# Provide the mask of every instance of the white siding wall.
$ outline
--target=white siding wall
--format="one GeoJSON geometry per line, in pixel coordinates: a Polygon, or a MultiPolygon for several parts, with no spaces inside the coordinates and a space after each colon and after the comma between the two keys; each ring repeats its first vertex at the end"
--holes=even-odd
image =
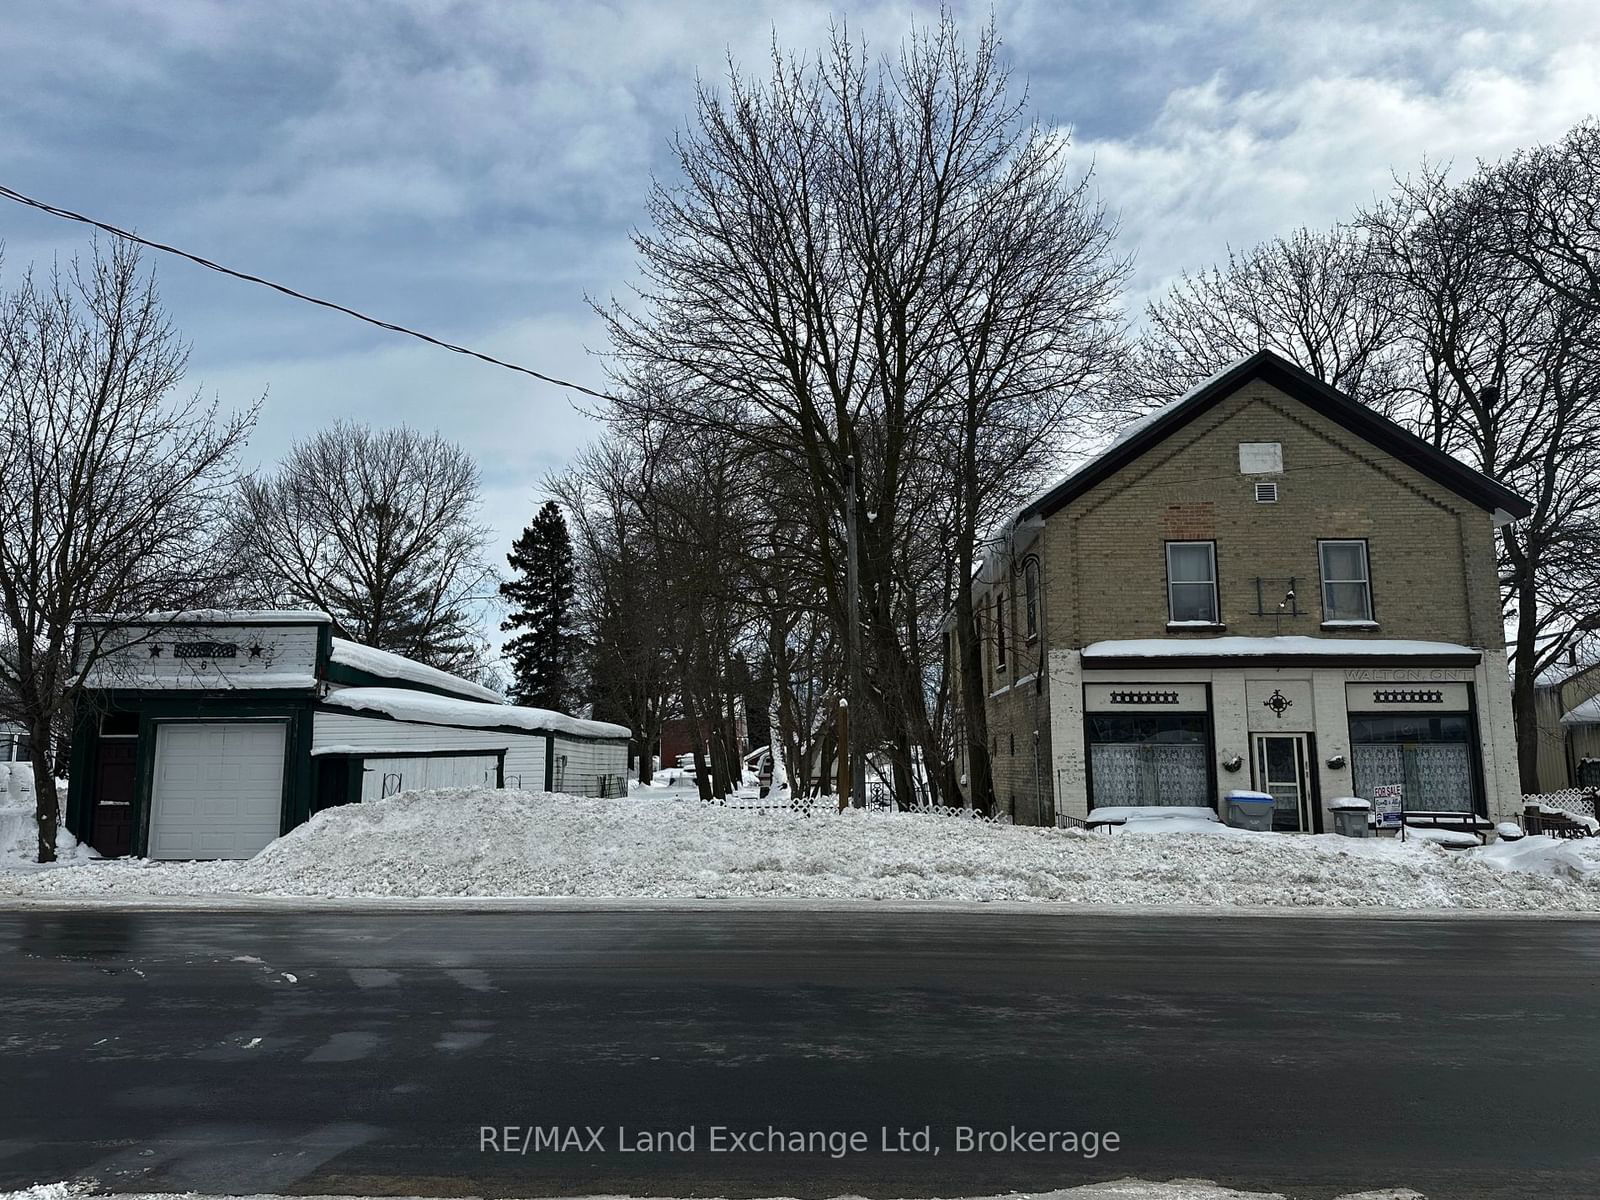
{"type": "Polygon", "coordinates": [[[178,623],[153,629],[132,626],[110,633],[108,645],[123,641],[124,647],[101,658],[89,675],[88,686],[102,688],[193,689],[260,688],[284,687],[311,688],[315,675],[319,624],[262,623],[257,625],[178,623]],[[234,657],[202,658],[178,657],[174,647],[199,643],[219,643],[235,647],[234,657]],[[259,648],[259,655],[251,655],[251,648],[259,648]]]}
{"type": "Polygon", "coordinates": [[[386,751],[408,750],[415,751],[446,749],[506,749],[505,769],[508,787],[520,786],[526,790],[541,790],[544,777],[545,736],[541,734],[523,734],[397,721],[343,713],[320,711],[314,715],[313,753],[328,747],[371,747],[374,758],[386,751]]]}
{"type": "Polygon", "coordinates": [[[361,797],[363,801],[382,798],[387,787],[390,793],[430,789],[496,786],[497,755],[421,756],[364,759],[361,797]]]}
{"type": "MultiPolygon", "coordinates": [[[[506,749],[505,770],[506,787],[538,792],[544,788],[546,734],[527,734],[397,721],[342,712],[318,711],[314,717],[313,753],[331,748],[369,748],[373,759],[398,751],[506,749]]],[[[598,794],[600,776],[611,776],[613,791],[625,785],[628,751],[627,742],[599,742],[571,739],[556,735],[555,748],[558,764],[564,756],[566,764],[558,767],[558,789],[581,794],[598,794]]]]}
{"type": "Polygon", "coordinates": [[[557,761],[555,784],[556,790],[577,794],[597,795],[601,789],[601,776],[611,777],[611,795],[619,794],[618,787],[625,787],[628,755],[627,742],[610,743],[566,739],[558,735],[554,742],[557,761]]]}

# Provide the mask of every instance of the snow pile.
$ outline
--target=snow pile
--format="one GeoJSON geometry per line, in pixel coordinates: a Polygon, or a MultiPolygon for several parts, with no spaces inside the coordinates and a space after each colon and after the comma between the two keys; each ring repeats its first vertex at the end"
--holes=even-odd
{"type": "MultiPolygon", "coordinates": [[[[1552,869],[1544,857],[1484,860],[1477,852],[1449,852],[1423,842],[1244,833],[1135,835],[1008,826],[942,817],[865,811],[755,812],[655,798],[605,800],[484,788],[409,793],[325,811],[246,862],[180,864],[110,861],[64,871],[0,877],[0,895],[121,897],[224,894],[319,897],[570,897],[951,899],[1236,906],[1600,911],[1600,878],[1592,870],[1552,869]]],[[[1585,847],[1567,865],[1595,861],[1585,847]]]]}
{"type": "Polygon", "coordinates": [[[1600,886],[1600,838],[1566,839],[1542,835],[1525,837],[1512,841],[1503,841],[1472,851],[1476,858],[1501,869],[1568,880],[1591,886],[1600,886]]]}
{"type": "MultiPolygon", "coordinates": [[[[26,869],[34,865],[37,857],[38,827],[36,819],[35,783],[31,763],[0,762],[0,870],[26,869]]],[[[58,826],[56,842],[58,861],[74,861],[99,857],[94,850],[82,845],[64,827],[58,826]]],[[[67,782],[57,779],[58,798],[64,814],[67,782]]]]}

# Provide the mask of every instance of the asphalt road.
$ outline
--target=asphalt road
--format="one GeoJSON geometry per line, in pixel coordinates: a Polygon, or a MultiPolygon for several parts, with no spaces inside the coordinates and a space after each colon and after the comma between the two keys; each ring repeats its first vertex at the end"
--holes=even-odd
{"type": "Polygon", "coordinates": [[[84,1177],[116,1190],[454,1195],[958,1196],[1053,1188],[1105,1178],[1194,1176],[1306,1197],[1403,1184],[1436,1198],[1600,1195],[1600,922],[1325,919],[878,910],[845,911],[410,913],[0,912],[0,1187],[84,1177]],[[1119,1150],[960,1152],[959,1128],[1117,1132],[1119,1150]],[[870,1148],[844,1154],[712,1149],[713,1127],[758,1130],[862,1132],[870,1148]],[[484,1151],[482,1127],[605,1127],[598,1142],[552,1151],[502,1134],[484,1151]],[[623,1151],[644,1130],[694,1131],[694,1151],[623,1151]],[[882,1128],[930,1131],[928,1152],[885,1152],[882,1128]]]}

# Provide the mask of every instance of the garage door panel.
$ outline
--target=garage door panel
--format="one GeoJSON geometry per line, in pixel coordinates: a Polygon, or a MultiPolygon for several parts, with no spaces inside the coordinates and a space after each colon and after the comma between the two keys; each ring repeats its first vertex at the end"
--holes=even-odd
{"type": "Polygon", "coordinates": [[[158,728],[149,849],[152,858],[249,858],[278,835],[281,822],[286,725],[281,722],[166,723],[158,728]]]}

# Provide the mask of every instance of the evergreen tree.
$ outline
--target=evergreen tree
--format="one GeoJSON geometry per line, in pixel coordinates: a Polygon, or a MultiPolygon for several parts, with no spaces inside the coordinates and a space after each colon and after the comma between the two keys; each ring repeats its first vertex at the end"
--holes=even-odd
{"type": "Polygon", "coordinates": [[[512,609],[501,630],[520,630],[503,649],[513,675],[511,695],[518,703],[564,711],[571,699],[571,675],[573,652],[572,611],[574,572],[571,542],[566,522],[556,502],[546,502],[513,545],[508,561],[514,575],[499,588],[512,609]]]}

